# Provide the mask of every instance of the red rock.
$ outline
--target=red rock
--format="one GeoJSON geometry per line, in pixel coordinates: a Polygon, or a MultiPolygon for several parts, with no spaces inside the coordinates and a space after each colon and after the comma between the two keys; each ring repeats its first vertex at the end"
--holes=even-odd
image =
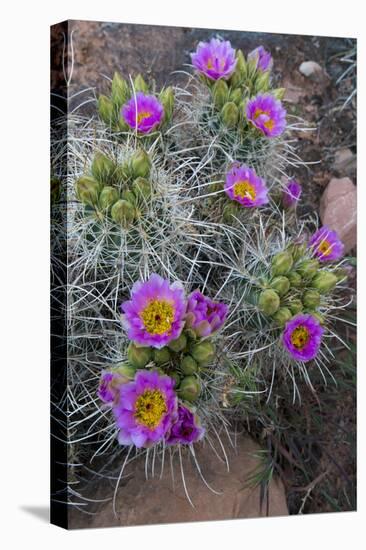
{"type": "Polygon", "coordinates": [[[340,174],[344,174],[351,175],[355,173],[356,169],[356,157],[349,148],[343,148],[338,150],[335,154],[334,161],[334,169],[340,174]]]}
{"type": "MultiPolygon", "coordinates": [[[[239,436],[235,450],[226,444],[230,469],[228,473],[225,462],[219,460],[208,443],[197,446],[196,453],[203,475],[210,486],[223,494],[215,494],[206,487],[200,478],[192,458],[187,449],[183,455],[184,475],[188,492],[194,507],[188,501],[184,491],[177,452],[174,458],[174,483],[167,454],[163,476],[159,479],[161,462],[155,459],[155,477],[145,478],[144,458],[132,462],[126,473],[132,474],[132,478],[119,488],[116,501],[117,516],[114,515],[112,502],[104,503],[96,510],[97,514],[90,516],[73,510],[70,514],[70,528],[119,526],[217,520],[269,516],[288,515],[284,487],[279,480],[273,479],[269,485],[268,496],[261,505],[260,494],[260,487],[248,487],[248,478],[260,464],[260,459],[253,454],[261,449],[251,438],[239,436]]],[[[93,493],[94,498],[104,498],[112,495],[113,489],[108,484],[108,496],[104,482],[99,485],[99,490],[93,493]]],[[[151,457],[148,470],[151,477],[151,457]]]]}
{"type": "Polygon", "coordinates": [[[357,220],[357,194],[356,187],[349,177],[342,178],[332,178],[324,192],[320,202],[320,215],[323,225],[327,225],[332,229],[336,231],[345,245],[345,252],[350,251],[356,244],[357,234],[356,236],[357,220]]]}

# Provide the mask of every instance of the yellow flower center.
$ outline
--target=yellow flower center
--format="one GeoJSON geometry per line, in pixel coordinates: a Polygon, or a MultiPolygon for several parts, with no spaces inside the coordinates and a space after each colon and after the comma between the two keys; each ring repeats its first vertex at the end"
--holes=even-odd
{"type": "Polygon", "coordinates": [[[213,67],[213,62],[211,58],[209,58],[207,62],[207,69],[212,69],[213,67]]]}
{"type": "Polygon", "coordinates": [[[331,253],[331,246],[329,242],[326,240],[324,240],[319,244],[318,249],[319,251],[322,255],[327,256],[331,253]]]}
{"type": "Polygon", "coordinates": [[[145,309],[142,311],[141,316],[142,320],[147,331],[151,334],[162,334],[170,331],[174,318],[174,308],[172,304],[165,300],[151,300],[145,309]]]}
{"type": "MultiPolygon", "coordinates": [[[[270,119],[263,123],[264,126],[271,131],[272,130],[273,130],[275,124],[273,119],[270,118],[268,118],[270,119]]],[[[261,109],[257,108],[254,114],[254,119],[257,119],[260,115],[264,114],[268,116],[269,117],[269,113],[268,111],[264,111],[261,109]]]]}
{"type": "Polygon", "coordinates": [[[298,349],[303,349],[308,342],[310,336],[309,332],[306,327],[302,326],[298,326],[293,332],[291,336],[291,341],[294,346],[298,349]]]}
{"type": "Polygon", "coordinates": [[[140,123],[147,118],[149,118],[151,115],[152,114],[148,111],[145,111],[138,113],[137,118],[137,122],[140,123]]]}
{"type": "Polygon", "coordinates": [[[146,426],[151,429],[156,428],[160,422],[163,416],[167,411],[166,401],[162,392],[158,390],[147,390],[137,398],[135,405],[135,418],[137,422],[146,426]]]}
{"type": "Polygon", "coordinates": [[[248,180],[243,180],[235,183],[233,187],[234,195],[234,196],[238,196],[242,198],[247,198],[251,200],[254,200],[256,196],[256,191],[253,185],[250,184],[248,180]]]}

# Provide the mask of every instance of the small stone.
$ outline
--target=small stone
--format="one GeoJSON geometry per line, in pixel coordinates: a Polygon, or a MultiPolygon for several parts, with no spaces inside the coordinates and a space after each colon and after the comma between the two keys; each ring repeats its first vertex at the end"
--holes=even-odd
{"type": "Polygon", "coordinates": [[[306,61],[300,64],[299,70],[305,77],[310,78],[314,80],[322,80],[326,75],[325,71],[323,69],[317,62],[313,61],[306,61]]]}
{"type": "Polygon", "coordinates": [[[342,178],[332,178],[324,192],[320,202],[320,215],[323,225],[326,225],[337,232],[345,247],[345,252],[349,252],[356,244],[357,234],[356,235],[357,205],[357,192],[356,187],[350,178],[346,177],[342,178]]]}
{"type": "Polygon", "coordinates": [[[334,169],[341,175],[353,175],[356,170],[356,157],[353,153],[349,148],[343,148],[338,150],[335,154],[334,159],[334,169]]]}

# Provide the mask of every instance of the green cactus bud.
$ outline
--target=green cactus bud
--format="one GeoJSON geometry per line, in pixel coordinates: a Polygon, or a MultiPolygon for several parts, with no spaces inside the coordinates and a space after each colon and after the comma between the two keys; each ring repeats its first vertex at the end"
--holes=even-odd
{"type": "Polygon", "coordinates": [[[294,315],[301,312],[303,309],[303,305],[300,299],[291,299],[293,300],[289,301],[289,309],[290,309],[292,314],[294,315]]]}
{"type": "Polygon", "coordinates": [[[159,98],[164,108],[164,113],[165,117],[164,118],[165,122],[169,122],[171,119],[173,114],[174,108],[174,104],[175,100],[173,88],[170,86],[161,91],[159,98]]]}
{"type": "Polygon", "coordinates": [[[322,294],[325,294],[333,290],[337,283],[337,277],[333,272],[323,270],[318,273],[312,280],[312,286],[316,289],[322,294]]]}
{"type": "Polygon", "coordinates": [[[197,343],[192,347],[191,352],[192,357],[202,366],[207,365],[211,363],[215,356],[215,347],[213,343],[207,340],[203,341],[204,342],[197,343]]]}
{"type": "Polygon", "coordinates": [[[297,270],[304,279],[311,280],[317,273],[319,268],[319,264],[318,260],[314,259],[307,259],[309,260],[304,260],[297,266],[297,270]]]}
{"type": "Polygon", "coordinates": [[[292,244],[287,247],[287,250],[292,254],[294,261],[295,262],[296,262],[301,259],[302,259],[307,249],[307,247],[306,243],[301,243],[303,244],[292,244]]]}
{"type": "Polygon", "coordinates": [[[172,341],[168,344],[169,349],[177,353],[183,351],[187,344],[187,339],[185,335],[186,334],[181,334],[178,338],[172,341]]]}
{"type": "Polygon", "coordinates": [[[283,326],[291,319],[293,315],[290,309],[286,307],[282,307],[272,316],[275,321],[279,326],[283,326]]]}
{"type": "Polygon", "coordinates": [[[270,316],[274,314],[278,310],[280,306],[280,300],[279,296],[276,291],[270,289],[266,289],[260,293],[258,301],[258,306],[260,311],[264,314],[270,316]]]}
{"type": "Polygon", "coordinates": [[[131,365],[137,369],[143,368],[148,364],[152,357],[152,349],[149,347],[139,347],[135,345],[135,344],[131,342],[128,348],[127,354],[128,360],[131,365]]]}
{"type": "Polygon", "coordinates": [[[243,50],[237,49],[236,54],[237,62],[235,70],[238,74],[242,81],[247,75],[247,63],[245,59],[245,57],[242,51],[243,50]]]}
{"type": "Polygon", "coordinates": [[[136,197],[134,193],[131,190],[127,189],[121,193],[121,198],[129,203],[134,206],[136,201],[136,197]]]}
{"type": "Polygon", "coordinates": [[[120,363],[120,364],[113,368],[112,371],[117,373],[126,378],[130,379],[134,379],[136,372],[136,368],[135,368],[131,365],[127,363],[120,363]]]}
{"type": "Polygon", "coordinates": [[[234,88],[230,93],[229,100],[233,102],[237,105],[239,106],[243,98],[243,93],[241,89],[239,88],[234,88]]]}
{"type": "Polygon", "coordinates": [[[98,182],[103,183],[108,183],[113,176],[116,169],[116,166],[114,162],[103,154],[99,152],[95,154],[91,167],[91,171],[93,176],[98,182]]]}
{"type": "Polygon", "coordinates": [[[186,356],[185,356],[181,362],[181,368],[182,372],[186,375],[191,375],[198,371],[198,367],[197,362],[194,360],[192,356],[188,355],[186,356]]]}
{"type": "Polygon", "coordinates": [[[148,93],[149,90],[147,85],[141,74],[138,74],[134,80],[134,87],[136,92],[140,91],[146,93],[148,93]]]}
{"type": "Polygon", "coordinates": [[[52,176],[50,182],[51,203],[52,204],[54,204],[58,202],[60,198],[61,190],[61,183],[58,177],[52,176]]]}
{"type": "Polygon", "coordinates": [[[271,288],[275,290],[280,296],[283,296],[289,291],[290,287],[290,282],[288,278],[284,276],[277,276],[272,280],[270,284],[271,288]]]}
{"type": "Polygon", "coordinates": [[[191,402],[193,402],[197,400],[201,392],[201,385],[198,379],[193,376],[188,376],[183,378],[178,389],[178,393],[181,399],[191,402]]]}
{"type": "Polygon", "coordinates": [[[221,110],[222,108],[225,104],[228,98],[229,92],[228,86],[224,79],[220,79],[215,82],[215,83],[212,89],[212,93],[214,105],[215,105],[216,109],[221,110]]]}
{"type": "Polygon", "coordinates": [[[175,384],[175,388],[177,388],[179,386],[181,378],[178,372],[174,371],[170,371],[168,374],[169,377],[174,380],[175,384]]]}
{"type": "Polygon", "coordinates": [[[152,191],[150,182],[144,178],[140,177],[134,180],[131,190],[132,190],[136,198],[142,199],[144,201],[148,200],[150,198],[151,194],[152,191]]]}
{"type": "Polygon", "coordinates": [[[113,220],[117,223],[122,225],[122,227],[126,229],[130,226],[133,221],[135,217],[135,210],[132,204],[126,201],[127,200],[120,199],[112,206],[111,211],[111,216],[113,220]]]}
{"type": "Polygon", "coordinates": [[[124,182],[125,184],[130,177],[130,169],[129,165],[126,161],[125,163],[117,165],[115,170],[114,177],[115,182],[121,187],[124,182]]]}
{"type": "Polygon", "coordinates": [[[293,263],[293,257],[289,251],[285,250],[285,251],[279,253],[274,256],[272,260],[272,264],[271,271],[274,276],[279,275],[285,275],[291,270],[293,263]]]}
{"type": "Polygon", "coordinates": [[[110,126],[116,121],[116,116],[114,107],[112,102],[109,98],[104,95],[100,95],[98,99],[98,112],[101,119],[104,123],[110,126]]]}
{"type": "Polygon", "coordinates": [[[343,268],[339,268],[335,270],[332,272],[336,275],[338,283],[339,282],[343,282],[348,278],[349,272],[347,269],[343,268]]]}
{"type": "Polygon", "coordinates": [[[195,331],[193,329],[189,328],[187,329],[186,327],[185,332],[185,334],[189,340],[191,340],[195,341],[197,339],[197,335],[195,331]]]}
{"type": "Polygon", "coordinates": [[[141,177],[145,178],[149,176],[151,168],[151,161],[148,154],[142,149],[141,149],[134,153],[130,159],[130,171],[133,178],[141,177]]]}
{"type": "Polygon", "coordinates": [[[239,110],[237,106],[234,102],[227,102],[223,107],[221,111],[221,115],[223,122],[228,128],[232,128],[236,126],[238,122],[239,118],[239,110]]]}
{"type": "Polygon", "coordinates": [[[153,353],[153,359],[156,364],[162,364],[166,363],[170,361],[171,355],[168,348],[166,347],[159,349],[155,349],[153,353]]]}
{"type": "Polygon", "coordinates": [[[318,320],[321,325],[324,325],[325,321],[325,319],[323,315],[322,315],[317,311],[311,311],[310,314],[318,320]]]}
{"type": "Polygon", "coordinates": [[[255,81],[255,89],[256,93],[263,92],[267,92],[269,88],[270,82],[270,71],[265,71],[267,72],[259,73],[255,81]]]}
{"type": "Polygon", "coordinates": [[[102,211],[105,211],[112,207],[115,202],[119,199],[119,195],[117,189],[111,186],[105,186],[100,193],[98,201],[99,206],[102,211]]]}
{"type": "Polygon", "coordinates": [[[302,301],[305,307],[312,309],[319,307],[320,303],[320,293],[315,290],[307,290],[304,294],[302,298],[302,301]]]}
{"type": "Polygon", "coordinates": [[[119,109],[125,104],[131,95],[129,86],[126,80],[122,78],[118,72],[115,72],[112,81],[112,100],[115,105],[119,109]]]}
{"type": "Polygon", "coordinates": [[[291,287],[298,288],[302,286],[302,279],[301,275],[297,272],[296,271],[292,271],[287,274],[287,277],[290,282],[291,287]]]}
{"type": "Polygon", "coordinates": [[[281,100],[284,98],[286,91],[286,89],[284,88],[278,88],[273,90],[272,89],[271,93],[275,98],[281,100]]]}
{"type": "Polygon", "coordinates": [[[223,210],[223,214],[222,214],[224,223],[225,222],[232,222],[234,217],[238,215],[238,209],[239,211],[237,204],[234,203],[234,201],[232,201],[226,205],[225,206],[223,210]]]}
{"type": "Polygon", "coordinates": [[[247,74],[247,78],[250,80],[252,80],[254,76],[257,71],[257,65],[258,61],[256,57],[255,58],[248,60],[247,61],[246,70],[247,74]]]}
{"type": "Polygon", "coordinates": [[[100,187],[99,183],[92,178],[87,176],[83,176],[78,179],[75,185],[77,197],[83,203],[87,205],[94,206],[97,204],[99,193],[100,187]]]}

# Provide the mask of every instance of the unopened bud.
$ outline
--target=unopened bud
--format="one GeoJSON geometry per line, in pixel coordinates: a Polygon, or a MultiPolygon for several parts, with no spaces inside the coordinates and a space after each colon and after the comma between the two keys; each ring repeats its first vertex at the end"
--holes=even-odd
{"type": "Polygon", "coordinates": [[[112,207],[111,212],[111,216],[113,220],[117,223],[122,225],[126,230],[133,221],[135,216],[135,210],[132,204],[126,201],[127,200],[119,199],[112,207]]]}
{"type": "Polygon", "coordinates": [[[146,83],[141,74],[138,74],[134,80],[134,87],[136,92],[140,91],[146,93],[149,91],[146,83]]]}
{"type": "Polygon", "coordinates": [[[112,369],[112,372],[115,372],[122,376],[122,377],[130,379],[134,379],[136,373],[136,369],[131,365],[126,363],[121,363],[112,369]]]}
{"type": "Polygon", "coordinates": [[[150,173],[151,165],[151,161],[148,154],[142,149],[141,149],[134,153],[130,159],[130,170],[133,178],[142,177],[148,177],[150,173]]]}
{"type": "Polygon", "coordinates": [[[221,111],[221,115],[223,122],[228,128],[232,128],[236,126],[238,122],[239,116],[239,110],[237,106],[234,102],[230,101],[232,102],[227,102],[223,107],[221,111]]]}
{"type": "Polygon", "coordinates": [[[129,203],[134,206],[136,201],[136,199],[135,195],[131,190],[127,189],[121,193],[121,198],[129,203]]]}
{"type": "Polygon", "coordinates": [[[183,359],[181,363],[181,368],[182,372],[186,375],[191,375],[197,372],[198,367],[197,363],[193,357],[189,355],[188,355],[183,358],[183,359]]]}
{"type": "Polygon", "coordinates": [[[58,202],[60,198],[61,190],[61,183],[58,177],[52,176],[50,182],[51,202],[51,204],[54,204],[58,202]]]}
{"type": "Polygon", "coordinates": [[[170,86],[166,88],[160,93],[159,98],[163,106],[164,110],[165,118],[165,122],[169,122],[171,119],[173,114],[174,106],[174,101],[175,101],[173,89],[171,86],[170,86]]]}
{"type": "Polygon", "coordinates": [[[305,260],[301,262],[297,268],[297,270],[304,279],[311,280],[317,273],[319,268],[319,264],[318,260],[314,259],[308,259],[310,260],[305,260]]]}
{"type": "Polygon", "coordinates": [[[119,73],[115,72],[113,77],[112,84],[112,101],[116,106],[118,110],[125,104],[131,95],[129,86],[126,80],[121,77],[119,73]]]}
{"type": "Polygon", "coordinates": [[[320,306],[320,293],[315,290],[307,290],[304,294],[302,298],[302,299],[304,306],[310,309],[314,309],[320,306]]]}
{"type": "Polygon", "coordinates": [[[215,347],[213,343],[207,340],[202,342],[201,342],[194,345],[191,351],[192,356],[201,366],[207,365],[212,362],[215,356],[215,347]]]}
{"type": "Polygon", "coordinates": [[[163,364],[169,362],[171,355],[168,348],[166,347],[159,349],[155,349],[153,353],[153,359],[156,364],[163,364]]]}
{"type": "Polygon", "coordinates": [[[291,287],[298,288],[302,286],[302,279],[301,275],[297,272],[296,271],[292,271],[287,274],[287,277],[290,282],[291,287]]]}
{"type": "Polygon", "coordinates": [[[312,286],[316,289],[322,294],[330,292],[336,285],[338,281],[337,277],[333,272],[323,270],[314,277],[312,281],[312,286]]]}
{"type": "Polygon", "coordinates": [[[235,218],[238,214],[238,208],[237,204],[233,201],[226,205],[225,206],[223,210],[223,221],[226,222],[232,222],[233,220],[233,215],[235,218]]]}
{"type": "Polygon", "coordinates": [[[273,318],[276,322],[278,325],[283,326],[291,319],[293,315],[289,308],[285,307],[281,307],[273,316],[273,318]]]}
{"type": "Polygon", "coordinates": [[[197,400],[201,392],[201,385],[198,379],[193,376],[184,377],[179,386],[178,393],[181,399],[186,400],[190,402],[193,402],[197,400]]]}
{"type": "Polygon", "coordinates": [[[272,265],[271,270],[273,275],[284,275],[288,273],[291,269],[293,264],[293,258],[290,252],[286,250],[275,255],[272,260],[272,265]]]}
{"type": "Polygon", "coordinates": [[[323,315],[322,315],[317,311],[313,311],[312,310],[311,315],[318,320],[321,325],[324,325],[325,321],[325,319],[323,315]]]}
{"type": "Polygon", "coordinates": [[[98,182],[103,183],[108,183],[115,171],[116,167],[115,163],[110,159],[101,153],[96,153],[93,160],[91,168],[92,175],[98,182]]]}
{"type": "Polygon", "coordinates": [[[215,83],[212,89],[213,100],[214,102],[215,107],[220,111],[228,99],[229,91],[227,83],[222,79],[218,79],[215,83]]]}
{"type": "Polygon", "coordinates": [[[294,315],[301,312],[303,309],[303,305],[300,299],[294,299],[289,302],[289,308],[291,311],[293,315],[294,315]]]}
{"type": "Polygon", "coordinates": [[[290,282],[288,278],[284,276],[277,276],[271,281],[270,285],[272,289],[273,289],[281,296],[285,295],[289,290],[290,286],[290,282]]]}
{"type": "Polygon", "coordinates": [[[236,52],[236,56],[237,62],[235,70],[243,81],[247,74],[247,63],[245,59],[245,57],[242,51],[243,50],[238,49],[236,52]]]}
{"type": "Polygon", "coordinates": [[[272,89],[271,93],[275,98],[281,100],[284,98],[286,91],[286,89],[284,88],[278,88],[273,90],[272,89]]]}
{"type": "Polygon", "coordinates": [[[110,126],[114,123],[116,118],[115,113],[114,107],[112,101],[108,97],[104,95],[100,95],[98,99],[98,112],[100,117],[104,123],[110,126]]]}
{"type": "Polygon", "coordinates": [[[243,98],[243,93],[241,89],[239,88],[234,88],[230,93],[229,99],[237,105],[239,106],[243,98]]]}
{"type": "Polygon", "coordinates": [[[178,338],[172,341],[168,344],[169,349],[176,353],[180,352],[186,347],[187,343],[187,339],[185,335],[186,334],[181,334],[178,338]]]}
{"type": "Polygon", "coordinates": [[[270,289],[266,289],[260,293],[258,301],[258,306],[261,312],[266,315],[273,315],[279,308],[280,304],[280,300],[279,296],[276,291],[270,289]]]}
{"type": "Polygon", "coordinates": [[[119,199],[119,195],[117,189],[111,186],[105,186],[100,193],[98,201],[99,206],[102,211],[107,210],[112,207],[115,202],[119,199]]]}
{"type": "Polygon", "coordinates": [[[99,183],[92,178],[87,176],[83,176],[77,180],[75,185],[76,189],[76,193],[79,200],[86,205],[95,206],[98,200],[99,191],[100,187],[99,183]]]}
{"type": "Polygon", "coordinates": [[[270,73],[271,72],[267,71],[265,72],[261,72],[257,77],[255,81],[255,89],[256,93],[262,92],[267,92],[269,88],[270,82],[270,73]]]}
{"type": "Polygon", "coordinates": [[[151,195],[151,185],[149,181],[144,178],[140,177],[139,177],[134,180],[134,181],[131,188],[136,198],[141,199],[145,201],[149,199],[151,195]]]}
{"type": "Polygon", "coordinates": [[[168,374],[169,377],[173,380],[174,380],[175,384],[175,388],[177,388],[179,386],[181,378],[178,372],[174,371],[170,371],[168,374]]]}
{"type": "Polygon", "coordinates": [[[138,347],[131,342],[128,348],[127,355],[129,361],[131,365],[137,369],[144,368],[151,359],[152,355],[152,350],[148,347],[138,347]]]}

